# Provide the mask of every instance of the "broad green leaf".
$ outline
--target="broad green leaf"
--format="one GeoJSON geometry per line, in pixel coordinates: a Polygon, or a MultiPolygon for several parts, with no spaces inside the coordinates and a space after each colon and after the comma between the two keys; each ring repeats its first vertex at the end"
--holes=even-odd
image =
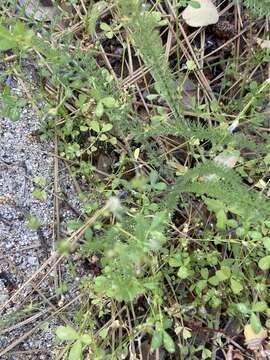
{"type": "Polygon", "coordinates": [[[110,108],[112,108],[116,106],[117,105],[116,101],[113,97],[109,96],[110,97],[106,97],[102,99],[102,103],[103,103],[105,107],[110,108]]]}
{"type": "Polygon", "coordinates": [[[163,332],[159,330],[155,330],[151,341],[151,352],[155,351],[157,349],[162,345],[163,333],[163,332]]]}
{"type": "Polygon", "coordinates": [[[88,126],[82,125],[80,127],[80,131],[84,132],[88,130],[90,128],[88,126]]]}
{"type": "Polygon", "coordinates": [[[43,187],[44,187],[46,186],[47,182],[46,178],[45,178],[41,176],[37,176],[35,177],[34,177],[33,181],[37,184],[43,187]]]}
{"type": "Polygon", "coordinates": [[[147,99],[151,101],[152,100],[156,99],[156,98],[160,96],[157,94],[150,94],[146,96],[147,99]]]}
{"type": "Polygon", "coordinates": [[[100,132],[100,128],[99,124],[96,120],[92,120],[89,125],[91,126],[89,127],[93,130],[98,133],[100,132]]]}
{"type": "Polygon", "coordinates": [[[1,38],[1,33],[0,35],[0,50],[5,51],[13,48],[16,47],[16,42],[13,41],[8,39],[1,38]]]}
{"type": "Polygon", "coordinates": [[[103,104],[100,100],[97,104],[95,112],[96,116],[100,118],[103,114],[104,113],[104,109],[103,104]]]}
{"type": "Polygon", "coordinates": [[[181,266],[178,271],[177,275],[182,279],[186,279],[189,275],[189,272],[187,267],[183,266],[181,266]]]}
{"type": "Polygon", "coordinates": [[[89,345],[91,342],[91,336],[87,334],[83,334],[80,338],[81,342],[86,345],[89,345]]]}
{"type": "Polygon", "coordinates": [[[98,334],[101,338],[102,339],[104,340],[107,336],[108,335],[109,327],[105,327],[107,328],[102,329],[98,334]]]}
{"type": "Polygon", "coordinates": [[[207,280],[209,276],[209,272],[207,268],[202,268],[200,272],[203,279],[207,280]]]}
{"type": "Polygon", "coordinates": [[[108,39],[112,39],[114,35],[114,34],[111,30],[110,32],[106,32],[105,35],[108,39]]]}
{"type": "Polygon", "coordinates": [[[265,271],[269,269],[270,267],[270,255],[266,256],[259,260],[258,267],[259,265],[260,269],[265,271]]]}
{"type": "Polygon", "coordinates": [[[189,5],[195,8],[200,8],[201,6],[199,2],[195,0],[190,0],[189,3],[189,5]]]}
{"type": "Polygon", "coordinates": [[[100,25],[100,29],[107,32],[111,31],[111,27],[106,23],[102,22],[100,25]]]}
{"type": "Polygon", "coordinates": [[[250,312],[250,310],[247,304],[243,303],[239,303],[235,306],[237,306],[238,311],[240,311],[240,313],[245,314],[249,314],[250,312]]]}
{"type": "Polygon", "coordinates": [[[182,332],[183,337],[185,340],[192,337],[192,333],[185,327],[183,329],[183,334],[182,332]]]}
{"type": "Polygon", "coordinates": [[[46,200],[47,196],[47,194],[44,190],[40,190],[36,189],[32,191],[32,195],[37,199],[40,200],[44,200],[42,201],[46,200]]]}
{"type": "Polygon", "coordinates": [[[40,221],[38,217],[33,215],[30,215],[28,218],[28,226],[31,230],[35,231],[39,228],[41,224],[40,225],[40,221]]]}
{"type": "Polygon", "coordinates": [[[231,271],[229,267],[222,267],[220,270],[216,271],[216,275],[219,280],[220,281],[224,281],[230,278],[231,274],[231,271]]]}
{"type": "Polygon", "coordinates": [[[79,338],[79,334],[78,333],[73,327],[69,326],[58,326],[56,330],[56,334],[59,339],[63,341],[74,341],[78,339],[79,338]]]}
{"type": "Polygon", "coordinates": [[[243,289],[243,288],[242,284],[238,281],[231,278],[231,288],[234,294],[239,294],[243,289]]]}
{"type": "Polygon", "coordinates": [[[260,332],[262,327],[261,324],[260,320],[256,314],[252,313],[250,319],[250,323],[251,327],[255,334],[258,334],[260,332]]]}
{"type": "Polygon", "coordinates": [[[70,350],[68,359],[71,360],[80,360],[82,355],[82,344],[80,340],[77,340],[72,346],[70,350]]]}
{"type": "Polygon", "coordinates": [[[213,276],[209,278],[208,281],[211,285],[216,286],[218,285],[220,281],[218,277],[217,276],[213,276]]]}
{"type": "Polygon", "coordinates": [[[202,359],[207,359],[211,358],[212,354],[211,350],[210,350],[206,348],[204,348],[202,352],[202,359]]]}
{"type": "Polygon", "coordinates": [[[163,344],[166,350],[170,353],[174,353],[175,351],[175,344],[173,340],[169,334],[165,331],[163,331],[163,344]]]}
{"type": "Polygon", "coordinates": [[[265,237],[263,240],[263,244],[265,248],[269,251],[270,251],[270,237],[265,237]]]}
{"type": "Polygon", "coordinates": [[[221,230],[224,230],[226,227],[226,223],[227,219],[226,212],[222,209],[220,209],[217,213],[216,215],[217,219],[217,228],[221,230]]]}
{"type": "Polygon", "coordinates": [[[268,307],[266,302],[264,301],[260,301],[258,302],[254,304],[253,303],[252,310],[254,312],[262,312],[266,311],[268,307]]]}
{"type": "Polygon", "coordinates": [[[110,123],[106,123],[108,124],[104,124],[102,127],[102,132],[106,132],[110,131],[113,127],[114,126],[110,123]]]}

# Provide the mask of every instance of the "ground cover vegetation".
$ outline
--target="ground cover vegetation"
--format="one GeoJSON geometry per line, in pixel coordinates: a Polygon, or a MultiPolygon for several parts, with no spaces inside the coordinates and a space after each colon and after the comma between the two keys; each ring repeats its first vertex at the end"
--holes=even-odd
{"type": "MultiPolygon", "coordinates": [[[[79,190],[82,212],[78,219],[68,224],[69,236],[58,243],[58,259],[65,259],[77,252],[89,265],[89,273],[81,282],[81,305],[73,319],[73,325],[62,325],[57,328],[59,358],[82,359],[254,359],[269,358],[267,338],[270,327],[269,286],[270,252],[269,118],[270,72],[269,27],[270,5],[268,1],[214,1],[219,13],[218,23],[203,27],[189,27],[183,20],[181,13],[187,6],[200,7],[199,2],[175,0],[153,1],[126,0],[98,1],[73,1],[46,4],[55,14],[50,18],[36,16],[38,9],[10,1],[2,1],[0,35],[1,60],[6,66],[6,73],[15,74],[26,84],[28,99],[16,99],[2,79],[2,114],[20,122],[20,108],[26,100],[31,102],[44,120],[39,137],[56,139],[59,158],[68,163],[79,190]],[[23,68],[27,58],[38,68],[38,91],[32,92],[23,68]]],[[[36,195],[41,201],[45,195],[41,185],[36,195]]],[[[35,226],[39,219],[30,219],[35,226]]]]}

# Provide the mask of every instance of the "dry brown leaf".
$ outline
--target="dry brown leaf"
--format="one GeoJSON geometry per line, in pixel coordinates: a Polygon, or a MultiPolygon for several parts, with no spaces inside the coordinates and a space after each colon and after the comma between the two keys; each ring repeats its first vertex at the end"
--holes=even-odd
{"type": "Polygon", "coordinates": [[[196,8],[190,5],[189,4],[183,12],[182,11],[182,16],[185,21],[189,26],[194,27],[199,27],[217,23],[219,18],[219,15],[216,7],[212,2],[211,0],[196,0],[196,2],[200,4],[200,8],[196,8]]]}
{"type": "Polygon", "coordinates": [[[263,342],[264,342],[268,335],[266,330],[265,329],[261,329],[261,331],[257,334],[254,332],[250,324],[247,324],[244,329],[245,341],[245,343],[248,349],[252,350],[256,350],[260,348],[263,342]]]}
{"type": "Polygon", "coordinates": [[[256,41],[259,46],[263,49],[270,49],[270,40],[260,39],[262,38],[256,38],[256,41]]]}
{"type": "Polygon", "coordinates": [[[54,7],[51,1],[37,0],[19,0],[19,3],[23,8],[27,17],[32,18],[39,21],[50,21],[56,16],[58,12],[56,7],[54,7]]]}

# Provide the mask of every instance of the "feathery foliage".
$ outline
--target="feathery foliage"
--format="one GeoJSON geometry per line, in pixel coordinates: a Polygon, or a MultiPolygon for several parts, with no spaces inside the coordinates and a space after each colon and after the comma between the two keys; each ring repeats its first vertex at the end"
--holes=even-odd
{"type": "Polygon", "coordinates": [[[270,1],[268,0],[244,0],[245,5],[250,9],[255,16],[266,16],[269,20],[270,18],[270,1]]]}
{"type": "Polygon", "coordinates": [[[120,0],[119,3],[124,22],[130,30],[131,38],[139,55],[141,56],[146,66],[150,68],[151,73],[157,83],[155,85],[161,96],[166,100],[174,115],[181,123],[184,127],[183,115],[179,99],[179,95],[174,84],[174,79],[166,58],[160,36],[157,28],[166,24],[166,21],[163,21],[159,12],[148,9],[146,4],[141,4],[141,2],[137,0],[128,1],[126,0],[120,0]]]}
{"type": "MultiPolygon", "coordinates": [[[[190,325],[194,319],[203,319],[201,328],[208,327],[212,329],[218,318],[220,327],[229,318],[234,318],[242,325],[249,320],[257,328],[269,317],[267,271],[270,267],[270,245],[269,200],[265,194],[269,186],[269,142],[264,134],[261,100],[268,95],[268,89],[257,87],[253,92],[247,87],[241,64],[237,64],[240,74],[218,74],[211,84],[218,99],[215,110],[202,95],[198,104],[192,101],[192,111],[185,112],[181,103],[181,97],[163,45],[161,31],[168,32],[168,25],[158,10],[160,4],[166,8],[161,1],[115,0],[111,9],[106,1],[99,1],[81,13],[87,36],[81,38],[77,31],[70,44],[56,36],[53,43],[45,25],[39,36],[35,34],[35,26],[26,26],[15,19],[4,21],[0,29],[0,47],[2,51],[10,50],[24,57],[38,52],[40,71],[47,76],[54,98],[49,98],[44,117],[51,132],[57,132],[60,156],[67,159],[74,177],[85,191],[79,192],[86,218],[92,216],[101,203],[117,195],[116,208],[104,211],[92,226],[80,238],[80,253],[91,266],[94,276],[86,276],[81,285],[82,298],[86,294],[79,331],[66,327],[59,327],[57,333],[60,339],[71,341],[70,359],[78,359],[88,346],[94,359],[114,359],[137,355],[137,340],[152,338],[149,351],[159,356],[160,347],[171,353],[177,350],[181,358],[211,358],[212,343],[200,344],[190,325]],[[117,64],[125,67],[127,43],[135,65],[142,63],[149,69],[152,76],[148,90],[152,91],[153,81],[158,94],[141,94],[141,103],[136,88],[122,88],[123,70],[112,74],[113,66],[106,70],[99,54],[106,55],[106,37],[114,40],[123,56],[115,56],[117,64]],[[232,169],[218,164],[215,159],[226,151],[238,155],[238,166],[232,169]],[[230,131],[229,124],[236,119],[244,124],[239,132],[230,131]],[[111,160],[108,171],[99,170],[103,163],[104,155],[111,160]],[[229,94],[233,94],[233,110],[226,108],[229,94]],[[85,303],[94,305],[86,314],[85,303]],[[139,112],[142,103],[149,112],[139,112]],[[225,91],[218,81],[223,76],[225,91]],[[118,326],[121,339],[116,336],[118,326]],[[87,41],[90,32],[91,47],[87,41]]],[[[246,5],[257,14],[269,15],[268,2],[245,0],[246,5]]],[[[83,220],[79,219],[68,224],[68,232],[83,225],[83,220]]],[[[179,1],[175,7],[176,11],[186,5],[189,1],[179,1]]],[[[243,58],[249,78],[249,59],[243,58]]],[[[197,34],[191,44],[197,52],[197,34]]],[[[208,59],[207,70],[211,73],[212,60],[208,59]]],[[[188,77],[193,74],[183,66],[183,71],[188,77]]],[[[260,76],[265,69],[260,65],[260,76]]],[[[172,54],[175,60],[180,61],[179,57],[172,54]]]]}

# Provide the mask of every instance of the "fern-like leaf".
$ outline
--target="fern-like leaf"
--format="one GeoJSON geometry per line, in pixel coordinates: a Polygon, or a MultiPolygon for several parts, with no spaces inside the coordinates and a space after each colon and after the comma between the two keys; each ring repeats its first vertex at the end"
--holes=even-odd
{"type": "Polygon", "coordinates": [[[270,18],[270,0],[245,0],[244,2],[247,7],[251,10],[254,15],[259,16],[266,16],[269,20],[270,18]]]}

